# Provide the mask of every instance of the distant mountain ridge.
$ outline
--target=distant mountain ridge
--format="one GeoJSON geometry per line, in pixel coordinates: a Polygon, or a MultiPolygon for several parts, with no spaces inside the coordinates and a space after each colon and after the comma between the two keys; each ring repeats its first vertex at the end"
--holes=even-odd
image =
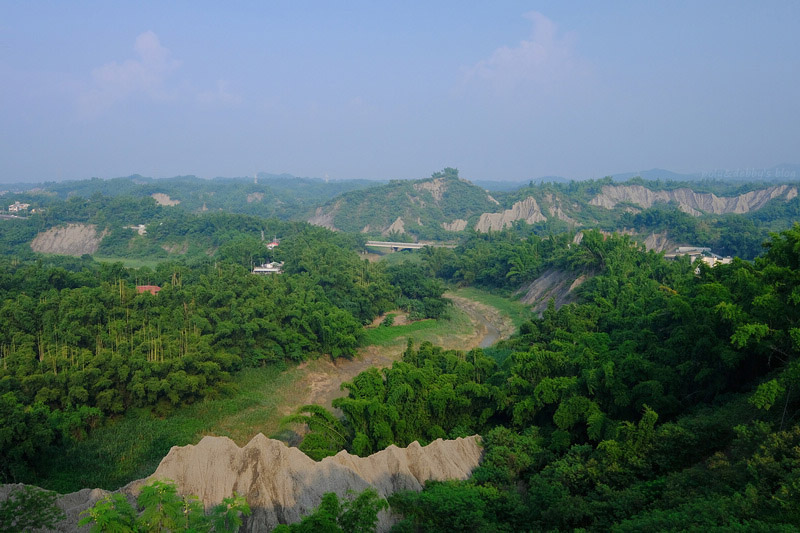
{"type": "Polygon", "coordinates": [[[287,174],[276,175],[262,173],[248,178],[224,178],[204,179],[193,176],[178,176],[171,178],[156,179],[138,175],[109,179],[94,178],[85,180],[54,182],[40,184],[33,188],[29,185],[19,194],[23,199],[48,194],[64,199],[74,196],[88,198],[97,193],[107,196],[153,197],[163,205],[178,205],[182,209],[194,212],[220,211],[286,219],[302,217],[318,205],[345,192],[375,186],[379,183],[365,180],[345,180],[329,181],[319,178],[300,178],[287,174]]]}
{"type": "MultiPolygon", "coordinates": [[[[693,216],[735,214],[746,214],[763,208],[773,201],[790,202],[798,196],[796,183],[725,183],[708,180],[700,182],[672,181],[647,181],[639,177],[620,183],[610,177],[582,182],[530,184],[513,191],[491,194],[486,190],[458,177],[457,171],[451,169],[448,175],[437,174],[426,180],[396,181],[369,189],[345,193],[318,207],[308,222],[337,230],[386,236],[390,234],[410,234],[418,238],[447,238],[447,234],[471,229],[479,232],[498,231],[519,223],[548,225],[553,229],[561,230],[600,226],[606,229],[620,229],[619,220],[623,213],[637,213],[660,204],[672,204],[682,211],[693,216]]],[[[685,176],[671,173],[672,177],[685,176]]]]}
{"type": "MultiPolygon", "coordinates": [[[[316,177],[301,177],[288,173],[275,174],[261,171],[252,177],[226,177],[200,178],[190,175],[177,176],[169,178],[153,178],[134,174],[127,177],[48,180],[33,182],[16,182],[0,183],[0,191],[22,192],[34,189],[58,190],[68,188],[70,184],[101,181],[119,183],[119,180],[129,179],[140,185],[169,182],[173,180],[192,179],[208,182],[248,182],[255,178],[274,185],[288,182],[303,183],[347,184],[354,185],[358,188],[384,184],[391,181],[385,178],[365,179],[332,179],[316,177]]],[[[650,181],[686,181],[709,180],[744,181],[783,181],[800,179],[800,163],[784,163],[770,167],[721,167],[703,171],[683,173],[657,168],[646,170],[599,174],[594,176],[610,177],[616,181],[625,181],[638,177],[650,181]]],[[[470,180],[473,184],[490,191],[511,191],[532,184],[557,183],[565,183],[595,179],[591,177],[572,179],[556,175],[548,175],[530,178],[494,180],[489,178],[470,180]]]]}
{"type": "Polygon", "coordinates": [[[686,173],[679,173],[668,170],[655,168],[641,171],[609,174],[615,181],[626,181],[638,177],[650,181],[683,181],[714,180],[737,181],[777,181],[796,180],[800,178],[800,164],[787,163],[765,168],[752,167],[734,168],[718,168],[700,172],[686,173]]]}
{"type": "Polygon", "coordinates": [[[645,180],[652,181],[662,180],[663,181],[695,181],[703,178],[701,173],[679,173],[664,169],[653,168],[653,169],[634,172],[627,172],[609,175],[616,181],[622,182],[627,181],[633,178],[639,177],[645,180]]]}
{"type": "MultiPolygon", "coordinates": [[[[800,179],[800,164],[792,163],[785,163],[769,167],[743,167],[731,168],[721,167],[705,171],[682,173],[660,168],[655,168],[644,170],[602,174],[603,177],[608,176],[618,182],[624,182],[634,178],[641,178],[648,181],[660,181],[689,182],[705,180],[717,180],[746,182],[751,181],[783,181],[800,179]]],[[[575,180],[555,175],[549,175],[526,180],[473,180],[473,183],[491,191],[512,191],[530,184],[559,183],[568,183],[572,181],[584,181],[591,178],[584,178],[575,180]]]]}
{"type": "MultiPolygon", "coordinates": [[[[403,240],[455,240],[464,232],[500,231],[527,223],[534,231],[547,234],[591,228],[607,231],[632,231],[641,242],[678,224],[681,229],[661,239],[711,242],[731,221],[724,217],[736,215],[746,217],[732,234],[749,235],[748,256],[753,257],[758,251],[751,245],[770,231],[780,231],[800,218],[799,180],[785,179],[734,181],[703,179],[692,181],[646,180],[638,176],[622,183],[611,177],[595,180],[563,182],[553,178],[540,183],[531,182],[514,190],[491,192],[460,177],[456,169],[447,168],[424,179],[383,182],[339,181],[260,173],[252,178],[219,178],[207,181],[190,175],[158,180],[137,175],[109,180],[96,179],[57,183],[26,193],[5,193],[3,202],[24,201],[50,218],[66,205],[81,198],[95,206],[114,206],[114,213],[98,217],[92,240],[69,224],[89,221],[60,218],[61,229],[45,232],[56,224],[44,224],[33,248],[40,252],[83,254],[97,248],[96,239],[103,240],[98,249],[126,255],[125,238],[143,254],[145,249],[157,250],[154,236],[132,236],[128,227],[150,224],[157,211],[162,218],[175,210],[196,213],[233,213],[289,221],[301,221],[349,233],[360,233],[371,238],[403,240]],[[675,212],[705,219],[700,223],[681,221],[675,212]],[[137,207],[126,204],[125,196],[147,200],[137,207]],[[708,232],[709,223],[716,226],[712,238],[708,232]]],[[[784,165],[766,171],[771,176],[793,176],[800,173],[800,166],[784,165]]],[[[172,254],[175,242],[157,244],[172,254]]],[[[37,234],[25,229],[32,240],[37,234]]],[[[661,176],[686,176],[673,173],[661,176]]]]}

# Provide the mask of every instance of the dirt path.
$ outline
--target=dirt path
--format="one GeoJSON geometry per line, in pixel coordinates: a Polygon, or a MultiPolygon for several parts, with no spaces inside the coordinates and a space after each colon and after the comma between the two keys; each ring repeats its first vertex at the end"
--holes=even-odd
{"type": "MultiPolygon", "coordinates": [[[[307,391],[303,405],[312,403],[330,407],[332,400],[344,394],[341,390],[341,384],[352,379],[361,372],[373,367],[382,368],[391,366],[392,362],[399,359],[405,348],[405,339],[397,344],[383,347],[371,346],[361,349],[353,360],[339,359],[335,361],[325,358],[303,364],[308,370],[296,386],[307,391]]],[[[437,344],[447,349],[469,350],[473,348],[490,346],[500,339],[508,338],[514,331],[513,322],[495,308],[473,300],[447,293],[446,297],[452,300],[455,306],[467,314],[472,325],[472,335],[453,334],[442,337],[437,344]]],[[[292,412],[299,405],[287,406],[285,414],[292,412]]]]}

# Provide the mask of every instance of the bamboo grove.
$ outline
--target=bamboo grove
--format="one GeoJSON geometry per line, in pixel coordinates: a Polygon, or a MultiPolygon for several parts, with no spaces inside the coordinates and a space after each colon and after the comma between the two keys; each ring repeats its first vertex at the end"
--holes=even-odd
{"type": "Polygon", "coordinates": [[[481,466],[467,482],[430,483],[422,493],[399,493],[389,499],[393,510],[406,517],[393,531],[596,531],[713,530],[794,531],[800,517],[800,358],[800,225],[771,238],[764,255],[752,263],[739,260],[712,268],[682,260],[669,261],[634,244],[628,237],[588,232],[579,246],[573,244],[553,260],[561,267],[595,273],[581,288],[581,302],[556,309],[552,304],[541,316],[522,325],[519,334],[486,350],[449,351],[427,344],[408,347],[401,361],[382,371],[368,370],[345,385],[348,395],[333,402],[345,417],[341,421],[316,406],[307,406],[291,420],[307,422],[312,431],[300,446],[318,458],[344,448],[365,455],[388,445],[483,434],[486,452],[481,466]]]}
{"type": "Polygon", "coordinates": [[[336,357],[351,357],[360,344],[364,324],[391,307],[414,298],[440,299],[444,287],[434,284],[425,295],[407,295],[391,283],[396,276],[379,264],[370,264],[346,247],[329,231],[310,228],[283,242],[279,254],[285,265],[285,274],[259,277],[235,261],[200,260],[190,264],[162,263],[155,269],[125,269],[119,264],[98,264],[88,259],[3,263],[0,285],[0,405],[5,424],[0,431],[0,474],[7,479],[23,479],[32,460],[56,438],[78,438],[106,417],[121,415],[132,407],[146,407],[163,416],[176,406],[216,394],[237,368],[304,360],[324,353],[336,357]],[[136,290],[138,284],[158,285],[161,290],[156,295],[136,290]]]}

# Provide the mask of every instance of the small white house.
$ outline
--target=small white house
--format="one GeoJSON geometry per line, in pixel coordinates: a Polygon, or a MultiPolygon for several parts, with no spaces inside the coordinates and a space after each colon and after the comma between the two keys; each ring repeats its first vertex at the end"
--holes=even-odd
{"type": "Polygon", "coordinates": [[[255,274],[263,275],[272,274],[281,274],[284,263],[282,262],[271,262],[269,263],[265,263],[259,266],[254,267],[253,272],[255,274]]]}
{"type": "Polygon", "coordinates": [[[138,235],[146,235],[147,233],[145,224],[137,224],[139,225],[135,225],[125,226],[126,229],[131,229],[135,231],[137,231],[138,235]]]}

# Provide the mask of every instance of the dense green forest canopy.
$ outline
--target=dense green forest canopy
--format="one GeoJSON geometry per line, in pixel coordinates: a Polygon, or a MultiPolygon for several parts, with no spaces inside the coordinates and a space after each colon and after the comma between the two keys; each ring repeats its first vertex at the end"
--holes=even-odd
{"type": "MultiPolygon", "coordinates": [[[[463,531],[713,529],[791,530],[800,520],[799,350],[800,346],[800,224],[800,199],[774,200],[752,213],[691,216],[672,203],[614,212],[590,205],[594,224],[607,231],[582,231],[582,239],[563,221],[512,225],[501,231],[463,231],[454,249],[426,247],[415,254],[418,261],[368,262],[361,256],[366,236],[251,215],[222,212],[192,213],[182,208],[159,205],[149,196],[95,194],[50,199],[46,209],[24,218],[0,220],[0,478],[37,481],[39,458],[136,409],[166,417],[177,406],[223,393],[232,373],[246,366],[280,365],[318,356],[351,357],[361,344],[364,326],[389,309],[403,308],[412,318],[441,317],[447,314],[446,284],[480,287],[509,296],[551,268],[586,277],[575,304],[547,308],[540,317],[524,323],[517,335],[490,348],[462,352],[412,344],[390,369],[366,371],[344,386],[348,394],[334,402],[342,417],[310,405],[293,418],[313,429],[299,446],[319,459],[343,448],[362,455],[387,447],[481,433],[487,450],[483,464],[467,482],[432,483],[425,492],[396,494],[389,503],[406,518],[397,531],[454,529],[463,531]],[[29,247],[36,233],[68,223],[96,224],[104,232],[97,255],[158,259],[157,266],[136,268],[82,257],[42,256],[29,247]],[[620,226],[640,234],[659,231],[742,258],[714,268],[645,251],[632,237],[609,232],[620,226]],[[253,276],[253,264],[283,261],[283,275],[253,276]],[[137,291],[137,285],[159,285],[158,295],[137,291]],[[264,245],[275,236],[281,243],[272,250],[264,245]],[[127,226],[146,224],[146,236],[127,226]]],[[[602,180],[580,184],[546,185],[517,194],[570,194],[584,202],[608,183],[602,180]]],[[[430,178],[462,184],[453,168],[430,178]]]]}
{"type": "MultiPolygon", "coordinates": [[[[98,255],[125,258],[144,258],[165,259],[170,256],[180,255],[194,258],[212,256],[231,248],[245,246],[257,251],[251,260],[256,261],[266,258],[266,253],[262,241],[266,239],[290,237],[304,231],[310,231],[307,223],[281,221],[277,219],[224,212],[215,212],[195,214],[173,207],[159,205],[150,197],[139,198],[131,196],[107,196],[96,194],[88,198],[76,196],[54,202],[47,208],[28,217],[0,221],[3,231],[0,235],[0,256],[35,257],[29,245],[38,232],[72,223],[94,224],[103,236],[97,251],[98,255]],[[146,225],[146,234],[140,236],[133,226],[146,225]]],[[[348,250],[363,246],[364,238],[341,234],[337,243],[348,250]]]]}
{"type": "Polygon", "coordinates": [[[145,407],[165,416],[173,407],[215,394],[231,373],[244,366],[296,362],[325,353],[334,358],[353,356],[363,337],[363,326],[387,310],[403,306],[420,318],[438,317],[445,311],[444,285],[427,279],[423,285],[412,282],[421,276],[414,267],[384,268],[384,264],[365,261],[353,250],[351,238],[305,224],[270,252],[262,241],[236,238],[221,246],[216,259],[205,257],[186,262],[162,262],[155,268],[126,269],[119,263],[96,263],[89,257],[27,261],[0,259],[0,411],[4,421],[0,446],[0,476],[9,480],[30,478],[37,455],[60,439],[79,438],[105,418],[119,415],[132,408],[145,407]],[[284,274],[261,277],[250,272],[251,253],[267,253],[284,263],[284,274]],[[141,284],[161,287],[156,295],[136,289],[141,284]]]}
{"type": "MultiPolygon", "coordinates": [[[[598,274],[581,288],[583,302],[548,311],[522,326],[519,335],[488,350],[446,351],[427,344],[407,348],[402,361],[385,370],[365,372],[346,385],[349,395],[333,403],[345,414],[335,433],[348,436],[340,445],[363,455],[385,446],[479,433],[485,436],[486,458],[468,482],[430,483],[423,493],[400,493],[389,499],[393,509],[406,517],[395,531],[438,531],[609,530],[630,531],[703,528],[793,531],[800,514],[800,396],[796,393],[800,375],[800,297],[800,224],[770,240],[765,256],[754,263],[739,261],[711,268],[681,260],[669,262],[636,246],[628,237],[589,233],[580,245],[570,247],[561,260],[564,265],[597,268],[598,274]]],[[[309,435],[311,452],[324,455],[332,434],[323,422],[309,435]]],[[[309,409],[307,416],[324,422],[327,414],[309,409]]]]}

